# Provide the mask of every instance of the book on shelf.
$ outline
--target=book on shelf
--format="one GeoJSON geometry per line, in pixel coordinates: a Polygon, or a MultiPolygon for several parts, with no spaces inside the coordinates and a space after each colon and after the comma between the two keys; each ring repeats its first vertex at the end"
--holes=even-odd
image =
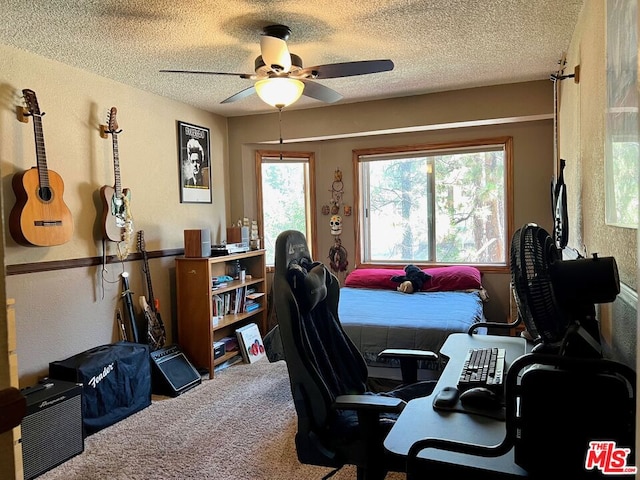
{"type": "Polygon", "coordinates": [[[250,303],[246,303],[245,306],[245,312],[248,313],[258,309],[259,307],[260,309],[260,304],[256,302],[252,302],[250,303]]]}
{"type": "Polygon", "coordinates": [[[222,316],[225,314],[224,305],[224,300],[223,296],[216,294],[215,293],[212,297],[212,303],[213,317],[222,316]]]}
{"type": "Polygon", "coordinates": [[[246,363],[254,363],[266,357],[263,341],[259,330],[257,324],[253,323],[250,323],[236,330],[239,346],[242,356],[246,363]]]}

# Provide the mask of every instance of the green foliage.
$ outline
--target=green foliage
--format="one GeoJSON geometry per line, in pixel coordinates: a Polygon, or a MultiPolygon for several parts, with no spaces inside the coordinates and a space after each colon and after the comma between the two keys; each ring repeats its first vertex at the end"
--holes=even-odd
{"type": "Polygon", "coordinates": [[[506,261],[505,234],[505,176],[503,151],[455,153],[443,155],[372,161],[364,164],[369,176],[370,194],[369,198],[370,216],[369,223],[373,260],[387,260],[490,263],[506,261]]]}
{"type": "Polygon", "coordinates": [[[262,187],[264,226],[264,247],[267,251],[266,255],[268,264],[274,264],[274,251],[276,238],[283,230],[294,229],[306,233],[306,217],[305,190],[304,192],[306,170],[304,165],[300,163],[262,163],[262,187]]]}

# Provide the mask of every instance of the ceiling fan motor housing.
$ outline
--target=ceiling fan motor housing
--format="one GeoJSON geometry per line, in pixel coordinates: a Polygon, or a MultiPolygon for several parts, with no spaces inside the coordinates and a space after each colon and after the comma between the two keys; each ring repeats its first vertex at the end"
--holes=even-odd
{"type": "Polygon", "coordinates": [[[270,25],[263,28],[263,34],[267,36],[278,38],[284,40],[288,40],[291,34],[291,30],[288,26],[280,24],[273,24],[275,25],[270,25]]]}
{"type": "MultiPolygon", "coordinates": [[[[268,77],[273,70],[272,66],[266,65],[264,61],[262,56],[257,56],[254,63],[256,75],[259,77],[268,77]]],[[[288,76],[295,76],[296,72],[297,72],[303,68],[303,63],[301,57],[292,53],[291,54],[291,68],[289,69],[288,76]]]]}

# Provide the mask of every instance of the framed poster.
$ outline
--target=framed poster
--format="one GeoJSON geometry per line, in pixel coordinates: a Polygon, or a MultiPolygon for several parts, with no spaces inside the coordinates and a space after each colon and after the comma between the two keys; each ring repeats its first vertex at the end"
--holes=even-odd
{"type": "Polygon", "coordinates": [[[180,189],[180,203],[212,203],[210,159],[210,132],[208,128],[193,125],[178,121],[178,154],[180,189]]]}
{"type": "Polygon", "coordinates": [[[607,89],[605,153],[605,222],[609,225],[630,228],[637,228],[639,203],[638,186],[639,157],[638,118],[638,86],[637,63],[638,59],[637,26],[637,0],[607,0],[606,35],[606,85],[607,89]]]}

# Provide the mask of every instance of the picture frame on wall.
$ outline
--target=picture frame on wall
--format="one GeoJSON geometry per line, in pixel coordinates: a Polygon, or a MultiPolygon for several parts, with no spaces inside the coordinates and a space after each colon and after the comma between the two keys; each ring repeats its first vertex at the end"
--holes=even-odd
{"type": "Polygon", "coordinates": [[[180,188],[180,203],[212,203],[210,141],[210,132],[208,128],[178,121],[178,157],[180,188]]]}

